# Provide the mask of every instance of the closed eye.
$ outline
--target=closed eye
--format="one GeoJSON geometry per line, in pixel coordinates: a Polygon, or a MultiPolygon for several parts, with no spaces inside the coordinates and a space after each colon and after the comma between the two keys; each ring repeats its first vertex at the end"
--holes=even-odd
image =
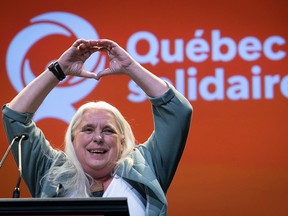
{"type": "Polygon", "coordinates": [[[115,134],[116,132],[113,128],[109,127],[105,127],[102,132],[105,134],[115,134]]]}
{"type": "Polygon", "coordinates": [[[94,130],[94,128],[90,126],[84,126],[81,131],[87,133],[92,133],[94,130]]]}

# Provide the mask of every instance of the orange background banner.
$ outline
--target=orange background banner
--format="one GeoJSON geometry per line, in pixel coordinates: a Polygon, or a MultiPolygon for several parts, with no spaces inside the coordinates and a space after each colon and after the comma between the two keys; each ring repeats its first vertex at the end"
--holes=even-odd
{"type": "MultiPolygon", "coordinates": [[[[194,107],[194,113],[187,145],[172,184],[168,193],[168,207],[169,215],[221,216],[240,215],[283,216],[288,214],[287,202],[288,198],[288,140],[287,136],[288,108],[287,30],[288,22],[287,14],[288,4],[285,0],[247,1],[172,1],[168,0],[164,1],[117,1],[69,0],[37,1],[29,0],[21,1],[11,0],[2,3],[1,20],[1,41],[2,47],[0,51],[1,71],[1,94],[0,101],[2,105],[10,101],[33,77],[41,73],[51,61],[57,59],[79,36],[87,39],[108,38],[117,42],[145,67],[157,75],[171,82],[179,91],[185,95],[194,107]]],[[[104,100],[117,106],[131,124],[138,142],[143,142],[153,130],[153,124],[150,105],[140,90],[125,76],[105,77],[98,82],[86,82],[82,80],[68,79],[57,88],[46,103],[46,109],[42,107],[35,115],[35,120],[53,146],[62,150],[65,130],[71,114],[83,103],[93,100],[104,100]],[[58,95],[64,95],[67,100],[62,100],[58,95]]],[[[0,198],[11,198],[17,179],[17,167],[10,153],[0,172],[0,198]]],[[[108,63],[104,56],[94,56],[94,60],[85,66],[92,71],[99,70],[108,63]]],[[[0,130],[0,156],[4,155],[8,144],[2,124],[0,130]]],[[[23,181],[21,187],[21,197],[31,197],[23,181]]]]}

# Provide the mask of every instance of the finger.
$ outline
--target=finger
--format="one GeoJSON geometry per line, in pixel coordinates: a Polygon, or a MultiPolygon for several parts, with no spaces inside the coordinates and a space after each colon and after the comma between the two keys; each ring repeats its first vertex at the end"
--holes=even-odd
{"type": "Polygon", "coordinates": [[[99,41],[98,39],[97,46],[102,47],[104,47],[109,48],[109,47],[111,48],[117,46],[117,45],[118,44],[113,41],[106,39],[100,39],[99,41]]]}
{"type": "Polygon", "coordinates": [[[78,49],[86,51],[84,50],[88,50],[92,47],[94,47],[90,45],[88,41],[81,41],[83,42],[79,44],[78,49]]]}
{"type": "Polygon", "coordinates": [[[83,42],[84,43],[88,41],[84,39],[79,39],[75,41],[72,46],[77,48],[78,46],[79,48],[79,44],[80,46],[83,42]]]}
{"type": "Polygon", "coordinates": [[[81,77],[90,78],[97,79],[97,75],[95,73],[88,71],[85,70],[81,72],[81,77]]]}
{"type": "Polygon", "coordinates": [[[88,40],[80,39],[76,41],[73,45],[75,47],[79,50],[83,51],[87,51],[94,48],[94,43],[93,45],[92,40],[88,40]]]}
{"type": "Polygon", "coordinates": [[[110,75],[111,73],[111,72],[110,68],[106,68],[106,69],[99,72],[98,73],[96,76],[97,81],[98,80],[103,77],[106,76],[110,75]]]}
{"type": "Polygon", "coordinates": [[[105,47],[93,46],[92,50],[95,51],[102,51],[107,52],[107,49],[105,47]]]}

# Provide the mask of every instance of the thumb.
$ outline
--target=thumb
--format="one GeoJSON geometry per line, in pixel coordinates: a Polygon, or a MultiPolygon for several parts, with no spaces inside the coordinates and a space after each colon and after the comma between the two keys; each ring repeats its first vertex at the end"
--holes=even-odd
{"type": "Polygon", "coordinates": [[[81,74],[81,77],[90,78],[92,78],[97,79],[97,75],[94,73],[89,71],[83,70],[81,74]]]}
{"type": "Polygon", "coordinates": [[[97,73],[96,78],[98,80],[102,77],[107,76],[111,74],[111,72],[110,68],[106,68],[106,69],[101,71],[97,73]]]}

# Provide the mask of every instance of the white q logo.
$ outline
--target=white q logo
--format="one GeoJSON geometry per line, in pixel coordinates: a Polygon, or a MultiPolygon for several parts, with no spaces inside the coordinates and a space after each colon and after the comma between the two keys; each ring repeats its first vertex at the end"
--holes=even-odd
{"type": "MultiPolygon", "coordinates": [[[[97,39],[99,38],[97,33],[90,23],[76,15],[64,12],[49,12],[30,19],[32,24],[24,29],[15,36],[10,45],[7,52],[6,63],[8,76],[14,88],[19,92],[36,77],[31,70],[29,59],[26,59],[25,57],[30,48],[38,41],[47,36],[57,34],[71,37],[71,31],[76,38],[97,39]]],[[[90,93],[96,87],[97,83],[94,79],[86,79],[76,85],[71,85],[83,79],[79,77],[73,77],[69,82],[70,86],[62,87],[57,87],[50,93],[36,113],[34,117],[35,121],[45,118],[57,118],[69,123],[71,118],[74,114],[75,110],[72,104],[80,100],[90,93]]],[[[105,65],[105,56],[100,59],[100,53],[95,53],[85,62],[85,68],[90,71],[94,69],[96,73],[104,69],[105,65]],[[99,60],[97,68],[94,66],[99,60]]]]}

